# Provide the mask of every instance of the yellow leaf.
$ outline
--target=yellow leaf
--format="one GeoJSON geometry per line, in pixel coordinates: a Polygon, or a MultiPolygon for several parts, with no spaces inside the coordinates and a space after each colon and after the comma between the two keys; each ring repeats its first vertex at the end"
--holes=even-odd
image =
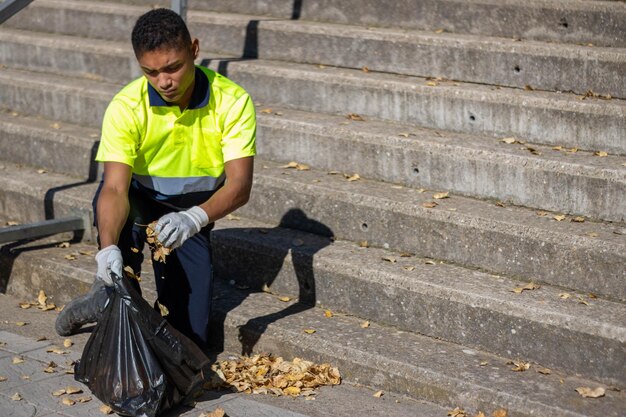
{"type": "Polygon", "coordinates": [[[89,250],[79,250],[79,254],[86,256],[93,256],[95,253],[93,251],[89,250]]]}
{"type": "Polygon", "coordinates": [[[365,119],[361,116],[357,114],[353,113],[348,113],[346,117],[350,120],[357,121],[365,121],[365,119]]]}
{"type": "Polygon", "coordinates": [[[347,178],[347,181],[350,182],[356,181],[361,179],[361,178],[358,173],[357,175],[355,172],[355,174],[347,178]]]}
{"type": "Polygon", "coordinates": [[[99,409],[100,412],[107,415],[112,414],[113,412],[112,408],[110,406],[103,404],[99,409]]]}
{"type": "Polygon", "coordinates": [[[266,108],[261,110],[261,113],[270,114],[274,111],[270,108],[266,108]]]}
{"type": "Polygon", "coordinates": [[[293,386],[284,388],[283,393],[286,395],[294,396],[298,396],[299,395],[301,391],[300,388],[293,386]]]}
{"type": "Polygon", "coordinates": [[[72,399],[68,397],[66,397],[62,399],[62,402],[64,405],[71,406],[75,405],[75,401],[72,399]]]}
{"type": "Polygon", "coordinates": [[[8,380],[8,378],[4,376],[0,376],[0,382],[4,382],[8,380]]]}
{"type": "Polygon", "coordinates": [[[501,207],[506,207],[504,203],[501,201],[497,201],[495,204],[496,206],[501,207]]]}
{"type": "Polygon", "coordinates": [[[580,387],[576,388],[576,390],[582,397],[589,398],[596,398],[603,397],[605,394],[605,389],[602,387],[598,387],[594,389],[593,389],[586,387],[580,387]]]}
{"type": "Polygon", "coordinates": [[[76,398],[76,401],[82,403],[90,402],[92,399],[92,397],[88,396],[83,396],[76,398]]]}
{"type": "Polygon", "coordinates": [[[69,386],[65,388],[66,393],[69,394],[73,394],[82,393],[82,389],[80,387],[74,386],[69,386]]]}
{"type": "Polygon", "coordinates": [[[19,321],[15,323],[17,325],[15,326],[21,327],[25,326],[29,324],[29,322],[25,322],[19,321]]]}
{"type": "Polygon", "coordinates": [[[22,399],[21,395],[18,393],[16,393],[12,395],[11,398],[12,401],[21,401],[22,399]]]}
{"type": "Polygon", "coordinates": [[[585,222],[585,218],[582,216],[576,216],[578,217],[573,217],[571,220],[571,222],[576,222],[581,223],[585,222]]]}
{"type": "Polygon", "coordinates": [[[233,214],[228,214],[226,217],[227,220],[237,221],[241,220],[241,217],[237,216],[233,214]]]}
{"type": "Polygon", "coordinates": [[[333,316],[333,314],[331,310],[325,310],[324,313],[325,317],[328,318],[332,318],[333,316]]]}
{"type": "Polygon", "coordinates": [[[377,398],[381,398],[384,394],[385,393],[381,390],[380,390],[376,392],[372,395],[377,398]]]}
{"type": "Polygon", "coordinates": [[[446,414],[450,417],[468,417],[468,416],[464,410],[457,407],[453,410],[447,413],[449,414],[446,414]]]}
{"type": "Polygon", "coordinates": [[[43,290],[40,290],[38,296],[38,301],[40,305],[46,305],[47,298],[48,298],[43,290]]]}
{"type": "Polygon", "coordinates": [[[495,411],[494,410],[493,417],[507,417],[508,415],[508,411],[505,409],[499,409],[495,411]]]}
{"type": "Polygon", "coordinates": [[[369,245],[368,241],[360,241],[359,243],[359,247],[366,248],[370,247],[369,246],[369,245]]]}
{"type": "Polygon", "coordinates": [[[519,142],[513,137],[505,137],[507,138],[500,139],[500,143],[501,142],[508,144],[514,144],[519,142]]]}
{"type": "Polygon", "coordinates": [[[398,136],[401,136],[407,138],[409,137],[409,133],[399,133],[398,136]]]}
{"type": "Polygon", "coordinates": [[[27,309],[31,307],[31,303],[26,302],[23,302],[19,303],[20,308],[25,309],[27,309]]]}
{"type": "Polygon", "coordinates": [[[433,81],[430,81],[426,82],[427,87],[428,86],[433,86],[431,87],[438,86],[438,83],[437,83],[433,81]]]}
{"type": "Polygon", "coordinates": [[[544,217],[548,215],[550,213],[543,211],[537,211],[536,214],[541,217],[544,217]]]}
{"type": "Polygon", "coordinates": [[[311,334],[315,333],[317,331],[314,329],[306,329],[305,328],[304,333],[311,334]]]}
{"type": "Polygon", "coordinates": [[[484,413],[481,411],[479,411],[478,414],[477,413],[475,417],[486,417],[484,413]]]}
{"type": "Polygon", "coordinates": [[[64,256],[65,259],[70,260],[75,260],[77,259],[76,255],[72,254],[68,254],[64,256]]]}
{"type": "Polygon", "coordinates": [[[436,29],[434,32],[438,34],[444,33],[445,31],[445,29],[441,28],[440,29],[436,29]]]}
{"type": "Polygon", "coordinates": [[[532,290],[539,289],[540,287],[540,285],[535,284],[532,282],[529,283],[522,287],[517,287],[512,290],[511,291],[519,294],[526,290],[532,290]]]}
{"type": "Polygon", "coordinates": [[[436,199],[444,199],[449,198],[449,193],[447,192],[443,192],[441,193],[437,193],[433,195],[433,198],[436,199]]]}
{"type": "Polygon", "coordinates": [[[512,364],[516,366],[512,368],[513,371],[518,372],[523,372],[529,369],[530,367],[530,363],[519,360],[517,361],[511,361],[506,364],[512,364]]]}
{"type": "Polygon", "coordinates": [[[381,259],[388,262],[393,263],[397,262],[397,259],[395,257],[391,256],[385,256],[381,258],[381,259]]]}
{"type": "Polygon", "coordinates": [[[437,203],[433,201],[431,202],[426,202],[422,204],[422,207],[427,208],[433,208],[439,205],[437,203]]]}
{"type": "Polygon", "coordinates": [[[287,296],[281,296],[283,297],[278,297],[279,300],[283,302],[287,302],[291,301],[291,298],[287,296]]]}
{"type": "Polygon", "coordinates": [[[483,361],[478,365],[482,366],[486,366],[490,363],[487,361],[483,361]]]}
{"type": "Polygon", "coordinates": [[[550,375],[552,372],[549,368],[537,367],[537,372],[544,375],[550,375]]]}
{"type": "Polygon", "coordinates": [[[408,271],[413,271],[415,268],[415,266],[404,266],[403,268],[408,271]]]}
{"type": "Polygon", "coordinates": [[[215,411],[209,412],[204,413],[206,412],[201,413],[199,417],[224,417],[225,415],[225,410],[219,407],[214,410],[215,411]]]}
{"type": "Polygon", "coordinates": [[[367,66],[363,66],[365,67],[362,67],[362,71],[366,73],[369,73],[369,68],[367,66]]]}
{"type": "Polygon", "coordinates": [[[63,343],[64,347],[68,348],[72,346],[73,344],[72,340],[68,338],[66,338],[63,343]]]}
{"type": "Polygon", "coordinates": [[[169,315],[169,310],[166,306],[162,304],[157,300],[156,302],[159,309],[160,313],[162,317],[165,317],[169,315]]]}
{"type": "Polygon", "coordinates": [[[567,217],[564,215],[556,215],[552,217],[554,218],[553,219],[559,222],[564,220],[567,217]]]}
{"type": "Polygon", "coordinates": [[[604,151],[598,151],[593,154],[596,156],[603,157],[607,157],[608,155],[608,153],[604,151]]]}
{"type": "Polygon", "coordinates": [[[571,294],[567,293],[560,293],[559,296],[561,299],[567,299],[571,297],[571,294]]]}
{"type": "Polygon", "coordinates": [[[588,306],[590,304],[581,297],[583,296],[578,296],[578,303],[581,304],[588,306]]]}
{"type": "Polygon", "coordinates": [[[19,364],[24,363],[24,359],[20,356],[16,356],[12,358],[12,364],[19,364]]]}
{"type": "Polygon", "coordinates": [[[368,328],[370,327],[370,323],[369,321],[365,321],[360,324],[361,329],[362,328],[368,328]]]}
{"type": "Polygon", "coordinates": [[[64,389],[58,389],[60,390],[53,391],[52,394],[54,396],[58,396],[56,397],[66,394],[66,390],[64,389]]]}
{"type": "Polygon", "coordinates": [[[551,148],[554,150],[561,150],[564,148],[561,146],[555,146],[551,148]]]}

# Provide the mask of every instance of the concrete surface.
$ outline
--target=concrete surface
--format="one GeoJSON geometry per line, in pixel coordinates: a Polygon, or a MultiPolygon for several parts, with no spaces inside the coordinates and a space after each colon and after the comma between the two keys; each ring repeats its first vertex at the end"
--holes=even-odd
{"type": "MultiPolygon", "coordinates": [[[[391,27],[418,30],[438,31],[442,29],[447,32],[516,38],[622,47],[626,46],[623,23],[626,13],[626,7],[618,1],[544,0],[533,0],[522,2],[514,0],[425,0],[416,1],[403,0],[385,4],[375,0],[355,1],[320,0],[313,2],[296,2],[292,0],[268,1],[233,0],[226,2],[210,2],[193,0],[189,2],[192,16],[195,9],[229,13],[241,13],[253,15],[265,15],[284,20],[302,20],[379,27],[391,27]]],[[[100,13],[129,12],[141,13],[147,7],[157,5],[169,8],[170,2],[166,0],[124,0],[101,2],[40,0],[23,13],[9,21],[9,25],[26,28],[30,21],[48,29],[53,27],[57,30],[72,30],[54,22],[75,17],[82,21],[91,18],[83,11],[87,9],[96,10],[100,13]]],[[[121,36],[120,32],[106,31],[101,24],[95,31],[105,38],[121,36]]]]}

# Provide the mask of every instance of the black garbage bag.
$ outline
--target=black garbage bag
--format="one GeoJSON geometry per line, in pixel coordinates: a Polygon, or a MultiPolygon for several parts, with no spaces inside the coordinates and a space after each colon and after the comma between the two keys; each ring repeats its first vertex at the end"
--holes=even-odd
{"type": "Polygon", "coordinates": [[[110,289],[109,301],[85,347],[80,360],[75,366],[75,379],[87,385],[94,395],[120,415],[137,417],[153,417],[181,402],[203,382],[202,369],[210,360],[195,343],[178,331],[154,310],[132,286],[128,278],[113,276],[114,287],[110,289]]]}

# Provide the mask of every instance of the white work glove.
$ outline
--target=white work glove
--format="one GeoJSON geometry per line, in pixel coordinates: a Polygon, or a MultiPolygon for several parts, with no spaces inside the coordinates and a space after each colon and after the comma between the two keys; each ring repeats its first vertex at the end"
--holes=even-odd
{"type": "Polygon", "coordinates": [[[115,274],[119,277],[121,277],[123,272],[123,258],[120,249],[114,244],[102,249],[96,254],[95,258],[97,262],[97,279],[101,279],[107,286],[113,286],[114,284],[111,277],[111,273],[115,274]]]}
{"type": "Polygon", "coordinates": [[[185,211],[168,213],[159,219],[155,228],[157,234],[157,238],[163,246],[173,249],[180,247],[184,242],[198,232],[209,223],[209,218],[205,211],[197,205],[185,211]]]}

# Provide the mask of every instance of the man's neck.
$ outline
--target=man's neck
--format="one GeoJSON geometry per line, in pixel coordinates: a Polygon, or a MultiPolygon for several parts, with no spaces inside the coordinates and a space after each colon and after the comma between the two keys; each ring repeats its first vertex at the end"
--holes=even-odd
{"type": "Polygon", "coordinates": [[[193,81],[183,96],[178,102],[173,104],[178,106],[181,112],[185,110],[189,105],[194,92],[195,84],[195,76],[193,81]]]}

